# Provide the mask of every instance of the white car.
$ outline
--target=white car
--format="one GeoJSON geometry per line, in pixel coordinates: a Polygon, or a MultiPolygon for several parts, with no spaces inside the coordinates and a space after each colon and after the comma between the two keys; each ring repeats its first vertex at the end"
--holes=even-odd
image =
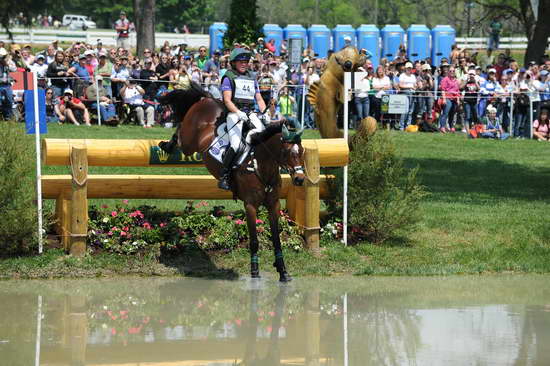
{"type": "Polygon", "coordinates": [[[63,16],[62,25],[67,27],[72,30],[76,30],[79,29],[84,30],[97,28],[96,23],[89,18],[88,16],[78,15],[67,14],[63,16]]]}

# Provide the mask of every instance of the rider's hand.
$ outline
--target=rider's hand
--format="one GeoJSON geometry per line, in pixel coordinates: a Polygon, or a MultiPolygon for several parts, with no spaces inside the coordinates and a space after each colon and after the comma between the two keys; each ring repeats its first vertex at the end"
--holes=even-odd
{"type": "Polygon", "coordinates": [[[245,112],[241,111],[237,112],[237,114],[239,118],[239,120],[244,121],[248,121],[248,116],[245,112]]]}

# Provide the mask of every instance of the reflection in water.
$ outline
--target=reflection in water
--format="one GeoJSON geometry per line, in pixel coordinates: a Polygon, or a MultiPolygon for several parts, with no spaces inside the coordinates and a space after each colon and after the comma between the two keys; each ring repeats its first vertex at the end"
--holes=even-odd
{"type": "Polygon", "coordinates": [[[466,365],[550,365],[550,295],[549,278],[544,276],[500,276],[495,277],[417,278],[366,278],[300,279],[290,286],[281,286],[275,281],[218,281],[191,279],[136,279],[52,281],[0,281],[0,365],[33,365],[37,356],[41,365],[208,366],[296,365],[319,366],[348,365],[466,365]],[[347,292],[347,349],[345,345],[343,299],[347,292]],[[38,295],[42,296],[41,319],[38,310],[38,295]],[[39,341],[39,354],[34,348],[39,341]]]}

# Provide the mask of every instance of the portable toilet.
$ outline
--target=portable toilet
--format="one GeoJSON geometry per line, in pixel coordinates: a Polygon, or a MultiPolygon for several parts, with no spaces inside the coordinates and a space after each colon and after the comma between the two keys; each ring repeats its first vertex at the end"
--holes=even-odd
{"type": "Polygon", "coordinates": [[[357,30],[357,49],[365,49],[372,54],[371,61],[375,69],[379,64],[380,54],[380,32],[376,25],[372,24],[362,24],[357,30]]]}
{"type": "Polygon", "coordinates": [[[217,22],[212,24],[209,28],[209,36],[210,40],[209,47],[210,55],[212,55],[215,50],[219,50],[223,49],[223,39],[224,35],[227,30],[227,25],[222,22],[217,22]]]}
{"type": "Polygon", "coordinates": [[[283,38],[283,31],[281,27],[279,25],[275,24],[266,24],[262,27],[262,31],[264,35],[264,39],[267,44],[271,39],[275,40],[276,55],[280,55],[280,50],[283,38]]]}
{"type": "Polygon", "coordinates": [[[289,51],[289,55],[288,55],[290,63],[295,64],[301,63],[301,57],[302,51],[301,49],[298,55],[298,50],[293,50],[293,40],[299,39],[302,40],[302,48],[307,48],[307,32],[305,28],[301,25],[297,24],[290,24],[284,28],[283,35],[285,40],[287,40],[287,46],[289,51]]]}
{"type": "Polygon", "coordinates": [[[447,25],[438,25],[432,29],[432,47],[431,56],[433,65],[439,65],[443,57],[449,59],[452,45],[455,44],[455,30],[451,26],[447,25]]]}
{"type": "Polygon", "coordinates": [[[381,57],[386,58],[390,61],[393,61],[397,57],[399,50],[399,46],[404,44],[404,30],[398,25],[387,25],[381,30],[382,46],[382,53],[381,57]]]}
{"type": "Polygon", "coordinates": [[[355,40],[356,34],[355,29],[350,25],[337,25],[333,30],[333,42],[334,46],[333,48],[335,52],[339,51],[346,46],[345,38],[348,37],[351,39],[351,45],[355,46],[356,44],[355,40]]]}
{"type": "Polygon", "coordinates": [[[317,55],[321,58],[326,58],[328,54],[328,50],[330,49],[331,33],[330,29],[325,25],[319,25],[313,24],[308,30],[308,43],[312,48],[317,55]]]}
{"type": "Polygon", "coordinates": [[[423,60],[430,56],[430,31],[428,27],[424,25],[417,25],[413,24],[408,28],[407,33],[407,58],[413,61],[423,60]]]}

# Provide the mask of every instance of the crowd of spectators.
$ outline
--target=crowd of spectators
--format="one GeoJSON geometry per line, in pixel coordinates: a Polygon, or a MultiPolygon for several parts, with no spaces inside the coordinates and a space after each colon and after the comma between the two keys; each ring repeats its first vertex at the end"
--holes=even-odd
{"type": "MultiPolygon", "coordinates": [[[[439,65],[434,65],[430,58],[413,62],[406,58],[406,49],[401,46],[395,60],[381,59],[378,67],[374,68],[370,58],[360,67],[369,83],[362,83],[362,89],[355,90],[350,105],[352,123],[368,116],[372,116],[394,128],[404,130],[410,125],[418,125],[421,131],[468,132],[474,125],[488,121],[488,110],[495,109],[497,122],[504,132],[520,138],[531,136],[548,139],[548,113],[542,114],[550,97],[550,59],[546,57],[538,62],[532,62],[524,68],[506,52],[494,54],[492,48],[480,53],[453,47],[450,57],[442,59],[439,65]],[[382,100],[385,94],[405,94],[409,101],[408,113],[396,116],[383,113],[382,100]],[[531,107],[536,120],[530,124],[531,107]],[[513,103],[513,115],[509,114],[513,103]]],[[[102,122],[117,124],[133,118],[136,123],[148,127],[169,122],[169,113],[157,103],[158,97],[169,90],[187,88],[192,81],[200,84],[216,98],[221,99],[220,80],[230,67],[228,59],[230,49],[213,50],[211,58],[206,47],[191,51],[186,44],[171,45],[167,42],[159,49],[145,49],[142,55],[131,54],[125,36],[128,24],[124,13],[115,26],[119,33],[118,48],[106,48],[99,40],[95,45],[78,42],[63,50],[56,41],[34,55],[30,45],[0,45],[0,71],[26,70],[35,72],[41,77],[39,85],[47,90],[48,120],[61,123],[90,124],[99,110],[102,122]]],[[[272,120],[286,118],[310,128],[315,127],[312,109],[305,97],[309,86],[320,79],[327,59],[320,57],[310,48],[304,49],[300,65],[289,65],[285,41],[276,51],[274,41],[260,38],[255,43],[233,45],[248,48],[253,54],[249,68],[258,80],[261,94],[269,108],[272,120]]],[[[0,93],[3,84],[0,78],[0,93]]]]}

